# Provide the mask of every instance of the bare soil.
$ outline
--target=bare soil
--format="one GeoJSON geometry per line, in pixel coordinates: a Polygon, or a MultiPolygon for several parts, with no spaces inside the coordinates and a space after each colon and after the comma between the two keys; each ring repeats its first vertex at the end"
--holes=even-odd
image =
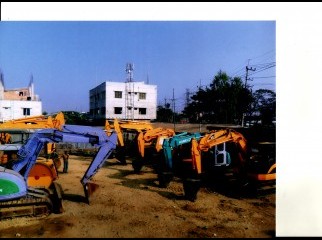
{"type": "Polygon", "coordinates": [[[185,199],[182,182],[179,178],[175,178],[166,189],[158,187],[157,175],[152,167],[144,166],[140,174],[134,173],[130,159],[127,160],[128,165],[120,165],[116,159],[109,159],[91,180],[100,186],[91,198],[90,204],[86,203],[83,188],[80,181],[93,157],[87,157],[72,155],[70,157],[68,173],[62,173],[62,166],[59,170],[59,177],[57,181],[62,186],[64,193],[64,212],[60,214],[52,214],[40,217],[23,217],[0,221],[0,238],[120,238],[252,238],[266,238],[275,237],[276,196],[274,191],[258,192],[254,194],[235,194],[233,188],[225,187],[218,192],[207,185],[203,185],[197,195],[197,200],[193,202],[185,199]]]}

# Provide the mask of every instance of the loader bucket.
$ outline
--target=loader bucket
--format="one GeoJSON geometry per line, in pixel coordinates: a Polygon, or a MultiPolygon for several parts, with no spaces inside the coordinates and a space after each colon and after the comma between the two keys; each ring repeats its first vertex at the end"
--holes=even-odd
{"type": "Polygon", "coordinates": [[[93,193],[98,189],[99,185],[96,185],[98,184],[88,182],[88,184],[87,182],[84,186],[85,197],[88,204],[90,204],[90,199],[93,193]]]}

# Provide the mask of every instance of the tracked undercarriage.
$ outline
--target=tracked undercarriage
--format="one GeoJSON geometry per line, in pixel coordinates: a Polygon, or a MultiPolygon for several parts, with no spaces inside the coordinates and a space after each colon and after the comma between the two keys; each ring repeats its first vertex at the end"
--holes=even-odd
{"type": "Polygon", "coordinates": [[[59,213],[63,212],[62,199],[62,192],[61,187],[58,183],[53,183],[51,190],[44,189],[29,188],[26,196],[22,198],[17,199],[4,202],[0,202],[0,220],[4,219],[20,217],[27,216],[34,216],[32,217],[47,215],[51,213],[59,213]]]}

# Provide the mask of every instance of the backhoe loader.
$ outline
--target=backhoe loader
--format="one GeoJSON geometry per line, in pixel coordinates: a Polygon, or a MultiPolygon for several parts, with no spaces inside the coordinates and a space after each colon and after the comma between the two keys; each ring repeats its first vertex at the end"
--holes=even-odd
{"type": "MultiPolygon", "coordinates": [[[[35,165],[40,152],[47,142],[56,143],[89,143],[98,149],[97,153],[90,164],[81,181],[83,186],[87,203],[90,203],[90,198],[95,190],[98,186],[90,181],[92,178],[102,166],[116,147],[117,141],[117,134],[112,131],[108,137],[104,130],[93,127],[76,125],[61,125],[60,129],[50,128],[39,130],[32,134],[28,140],[19,150],[17,154],[18,158],[10,163],[7,167],[0,167],[0,219],[14,217],[27,216],[25,215],[36,216],[52,213],[60,213],[64,211],[62,203],[62,197],[63,195],[61,186],[57,182],[52,181],[49,187],[41,186],[38,183],[34,184],[38,187],[32,187],[28,184],[31,173],[35,165]]],[[[41,176],[35,174],[34,181],[36,182],[41,176]]],[[[47,174],[43,170],[40,174],[47,174]]]]}

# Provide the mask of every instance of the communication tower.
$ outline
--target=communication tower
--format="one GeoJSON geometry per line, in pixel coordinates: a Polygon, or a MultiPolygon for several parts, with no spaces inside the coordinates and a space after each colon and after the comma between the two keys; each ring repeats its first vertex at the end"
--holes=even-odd
{"type": "Polygon", "coordinates": [[[126,64],[126,68],[127,78],[125,84],[125,119],[129,119],[134,120],[134,89],[133,74],[134,66],[132,63],[128,63],[126,64]]]}

